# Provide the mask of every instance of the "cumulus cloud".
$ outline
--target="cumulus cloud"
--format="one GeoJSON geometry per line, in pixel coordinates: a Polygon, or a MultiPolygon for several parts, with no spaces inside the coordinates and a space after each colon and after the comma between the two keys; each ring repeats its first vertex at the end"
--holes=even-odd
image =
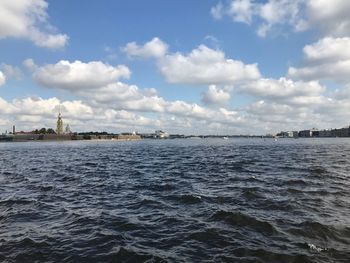
{"type": "Polygon", "coordinates": [[[350,6],[350,1],[346,0],[331,0],[333,1],[325,0],[307,0],[307,7],[306,11],[308,23],[312,26],[316,26],[320,28],[325,34],[335,36],[344,36],[350,34],[350,18],[349,14],[350,6]]]}
{"type": "Polygon", "coordinates": [[[315,127],[320,127],[319,125],[322,123],[321,118],[317,113],[315,113],[313,108],[307,107],[297,107],[269,101],[260,100],[246,107],[247,115],[251,118],[253,123],[267,130],[272,130],[276,131],[285,130],[292,130],[315,127]]]}
{"type": "Polygon", "coordinates": [[[60,106],[63,116],[64,123],[70,124],[74,131],[86,131],[87,127],[93,130],[107,130],[116,132],[121,129],[133,127],[144,127],[148,125],[155,125],[159,124],[157,121],[134,113],[123,110],[104,109],[97,107],[92,107],[79,100],[61,101],[55,97],[46,99],[29,97],[20,99],[15,99],[11,101],[7,101],[0,97],[0,112],[4,118],[0,123],[0,127],[4,129],[8,129],[15,124],[19,130],[30,130],[43,127],[55,127],[58,110],[60,106]]]}
{"type": "Polygon", "coordinates": [[[30,40],[37,46],[56,49],[64,47],[67,44],[69,37],[64,34],[55,33],[53,27],[49,24],[47,11],[48,3],[44,0],[19,0],[15,1],[9,0],[2,0],[0,3],[0,14],[1,18],[0,23],[0,38],[22,38],[30,40]]]}
{"type": "MultiPolygon", "coordinates": [[[[228,133],[248,133],[257,134],[267,132],[275,132],[281,129],[289,129],[310,128],[310,126],[325,127],[334,127],[350,116],[349,107],[350,103],[349,99],[336,100],[329,98],[323,98],[322,104],[314,103],[290,103],[286,101],[273,98],[268,98],[244,107],[240,111],[223,108],[212,109],[201,106],[195,103],[189,103],[182,101],[168,101],[154,94],[150,95],[143,94],[142,90],[137,89],[135,93],[124,99],[98,103],[90,103],[92,99],[82,100],[61,101],[56,98],[43,99],[30,97],[11,101],[6,101],[0,97],[0,113],[2,117],[0,125],[3,129],[9,129],[8,125],[16,124],[18,129],[27,130],[43,127],[54,127],[57,116],[59,104],[61,106],[65,123],[69,123],[75,131],[96,130],[105,130],[113,132],[128,131],[135,129],[143,131],[152,131],[159,128],[166,129],[171,132],[200,133],[204,134],[211,133],[219,134],[228,133]]],[[[317,96],[317,89],[307,94],[311,96],[317,96]]],[[[299,99],[299,95],[291,99],[299,99]]],[[[308,98],[305,92],[304,97],[308,98]]]]}
{"type": "Polygon", "coordinates": [[[255,18],[257,27],[257,34],[264,38],[272,29],[280,27],[287,26],[291,28],[295,31],[304,31],[311,28],[318,28],[323,34],[335,36],[347,36],[350,32],[350,18],[348,14],[350,7],[350,2],[347,0],[336,0],[332,1],[326,0],[269,0],[263,3],[258,1],[250,0],[231,0],[226,6],[218,5],[212,8],[212,14],[215,19],[218,19],[225,15],[231,17],[236,22],[240,22],[248,24],[252,24],[253,17],[255,18]],[[229,11],[224,12],[225,9],[229,11]]]}
{"type": "Polygon", "coordinates": [[[3,72],[0,71],[0,86],[4,85],[6,81],[6,77],[5,76],[3,73],[3,72]]]}
{"type": "Polygon", "coordinates": [[[112,132],[131,131],[131,129],[138,129],[150,131],[161,128],[165,128],[172,132],[188,130],[189,131],[195,127],[197,132],[208,132],[208,126],[223,127],[234,127],[238,123],[243,123],[243,119],[240,117],[239,113],[222,108],[216,111],[204,108],[196,104],[189,104],[181,101],[169,102],[163,100],[158,102],[163,104],[162,112],[152,117],[147,117],[136,112],[125,109],[120,109],[111,107],[101,107],[102,105],[91,106],[80,100],[62,101],[56,98],[52,98],[46,99],[29,97],[21,99],[16,99],[12,101],[7,101],[0,97],[0,112],[2,116],[0,123],[0,128],[5,130],[10,128],[6,126],[15,124],[19,130],[30,130],[43,127],[55,127],[56,120],[59,106],[61,107],[63,115],[64,123],[69,123],[74,131],[99,130],[106,130],[112,132]]]}
{"type": "Polygon", "coordinates": [[[125,66],[121,65],[115,67],[108,64],[105,64],[99,61],[93,61],[86,63],[79,61],[70,62],[65,60],[61,60],[55,64],[49,64],[42,66],[36,66],[32,60],[26,60],[25,64],[33,70],[34,70],[33,75],[34,80],[40,85],[51,88],[58,88],[67,90],[76,89],[92,89],[101,87],[113,83],[121,78],[129,78],[131,73],[129,69],[125,66]]]}
{"type": "Polygon", "coordinates": [[[345,60],[350,59],[350,38],[348,37],[338,38],[326,37],[321,39],[317,42],[313,44],[304,46],[303,52],[304,50],[305,59],[309,62],[323,63],[336,62],[340,60],[345,60]]]}
{"type": "Polygon", "coordinates": [[[133,56],[147,58],[155,58],[157,62],[158,68],[168,83],[177,84],[209,85],[216,84],[228,84],[230,85],[261,77],[257,64],[244,64],[242,61],[226,58],[225,53],[218,49],[214,49],[210,48],[205,45],[201,45],[197,48],[193,50],[188,54],[184,54],[179,52],[175,53],[167,53],[168,45],[159,39],[155,38],[142,46],[140,46],[134,42],[129,43],[123,49],[129,56],[133,56]]]}
{"type": "Polygon", "coordinates": [[[220,14],[231,17],[233,21],[240,22],[248,24],[252,24],[253,18],[256,18],[258,24],[257,33],[260,37],[265,37],[272,28],[276,26],[287,25],[292,26],[296,31],[306,30],[306,23],[303,19],[301,9],[305,4],[305,0],[269,0],[264,3],[252,0],[231,0],[228,4],[226,8],[228,11],[220,14]]]}
{"type": "Polygon", "coordinates": [[[122,49],[127,55],[131,57],[152,58],[158,58],[162,57],[167,53],[168,49],[168,45],[164,42],[158,38],[155,37],[150,41],[141,46],[140,46],[135,42],[131,42],[129,43],[124,47],[122,49]]]}
{"type": "Polygon", "coordinates": [[[7,78],[11,78],[20,79],[22,75],[20,68],[4,63],[3,62],[0,66],[0,68],[3,72],[3,73],[7,78]]]}
{"type": "Polygon", "coordinates": [[[313,66],[309,66],[298,68],[290,67],[288,71],[289,76],[293,78],[301,79],[306,80],[319,80],[324,79],[337,81],[342,82],[350,82],[350,60],[346,60],[344,61],[339,61],[334,63],[328,64],[324,64],[313,66]]]}
{"type": "Polygon", "coordinates": [[[236,1],[232,1],[229,8],[228,15],[230,15],[234,21],[239,22],[250,24],[251,23],[254,10],[254,6],[251,0],[240,0],[236,1]]]}
{"type": "Polygon", "coordinates": [[[202,102],[207,105],[221,105],[225,104],[229,101],[231,97],[230,93],[226,90],[218,88],[216,85],[210,85],[205,93],[202,94],[202,102]]]}
{"type": "Polygon", "coordinates": [[[81,119],[88,114],[90,118],[93,113],[91,107],[85,104],[81,100],[67,101],[61,102],[59,99],[55,98],[44,99],[39,97],[28,97],[20,99],[18,98],[13,100],[9,102],[0,97],[0,113],[7,115],[15,116],[15,118],[19,118],[22,116],[35,119],[46,118],[51,118],[55,119],[58,113],[58,108],[60,104],[64,112],[67,116],[73,117],[77,119],[81,119]]]}
{"type": "Polygon", "coordinates": [[[200,45],[197,49],[192,50],[192,52],[185,55],[181,53],[169,54],[159,61],[159,69],[169,83],[180,84],[202,84],[206,85],[217,84],[232,84],[242,82],[248,80],[260,78],[260,73],[257,64],[249,64],[247,65],[240,61],[226,58],[223,51],[211,49],[204,45],[200,45]]]}
{"type": "MultiPolygon", "coordinates": [[[[235,123],[242,120],[236,116],[230,115],[231,116],[223,115],[221,112],[203,107],[195,103],[189,103],[182,101],[168,101],[158,95],[155,89],[140,89],[135,85],[129,85],[116,80],[120,77],[127,77],[130,72],[122,67],[114,67],[98,62],[83,63],[79,61],[74,62],[60,61],[55,64],[40,66],[36,65],[32,60],[26,60],[26,64],[33,70],[33,77],[38,84],[44,86],[68,91],[85,101],[91,107],[107,110],[141,112],[146,113],[172,115],[178,116],[180,119],[187,118],[193,121],[202,121],[210,123],[214,120],[218,123],[235,123]]],[[[223,97],[230,95],[222,95],[218,90],[218,96],[221,101],[223,97]]],[[[46,104],[39,107],[45,108],[46,104]]],[[[56,104],[52,102],[51,105],[56,104]]]]}
{"type": "Polygon", "coordinates": [[[338,82],[346,83],[350,83],[350,38],[348,37],[338,38],[326,37],[313,44],[305,46],[303,50],[304,52],[304,65],[299,68],[294,67],[290,67],[288,71],[289,76],[294,78],[306,80],[320,80],[324,79],[331,80],[338,82]]]}
{"type": "Polygon", "coordinates": [[[349,109],[350,102],[349,98],[338,99],[330,98],[324,98],[322,104],[298,105],[290,105],[277,102],[260,100],[246,107],[245,110],[250,121],[256,125],[255,127],[261,127],[265,126],[268,130],[276,131],[283,130],[292,130],[309,129],[313,127],[323,129],[347,126],[349,124],[345,120],[350,119],[350,107],[349,109]]]}
{"type": "Polygon", "coordinates": [[[260,79],[256,81],[248,83],[241,87],[241,92],[247,93],[256,97],[261,98],[267,99],[273,101],[282,101],[286,103],[297,104],[309,104],[318,103],[322,102],[322,94],[325,90],[325,87],[321,86],[317,81],[305,82],[299,81],[295,82],[289,79],[283,78],[278,79],[260,79]]]}
{"type": "Polygon", "coordinates": [[[255,11],[255,4],[250,0],[237,0],[235,1],[231,1],[228,6],[224,6],[221,1],[216,5],[212,7],[210,12],[214,19],[218,20],[223,18],[225,15],[230,16],[233,20],[233,21],[245,23],[250,24],[252,20],[252,16],[254,15],[255,11]]]}
{"type": "Polygon", "coordinates": [[[146,112],[173,115],[200,120],[205,120],[209,122],[213,120],[219,121],[221,119],[219,114],[215,111],[201,106],[195,103],[190,103],[178,100],[176,101],[168,101],[153,92],[149,92],[149,90],[141,90],[135,85],[129,85],[124,83],[118,82],[98,89],[97,92],[92,93],[87,90],[77,90],[73,93],[81,97],[86,99],[91,103],[100,107],[116,109],[117,110],[125,110],[137,112],[146,112]]]}

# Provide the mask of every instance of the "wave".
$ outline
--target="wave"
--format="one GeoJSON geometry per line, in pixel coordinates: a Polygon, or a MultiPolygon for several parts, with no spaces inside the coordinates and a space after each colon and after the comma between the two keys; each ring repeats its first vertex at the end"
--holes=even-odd
{"type": "Polygon", "coordinates": [[[246,227],[267,234],[274,234],[278,233],[278,232],[273,225],[268,222],[259,220],[251,216],[244,214],[240,212],[229,212],[221,210],[212,215],[211,218],[212,220],[221,221],[223,221],[233,226],[240,227],[246,227]]]}
{"type": "Polygon", "coordinates": [[[302,236],[307,238],[314,239],[322,240],[326,242],[330,240],[336,241],[350,246],[350,227],[338,227],[330,226],[314,221],[306,221],[296,225],[288,230],[288,232],[294,235],[298,236],[302,236]]]}
{"type": "Polygon", "coordinates": [[[140,252],[136,252],[129,248],[121,247],[117,247],[113,253],[113,258],[116,262],[127,263],[139,262],[152,263],[163,263],[167,262],[166,260],[160,257],[147,253],[140,252]]]}
{"type": "Polygon", "coordinates": [[[202,202],[202,198],[199,196],[194,195],[190,194],[187,194],[183,195],[177,196],[177,198],[181,203],[186,204],[197,204],[202,202]]]}

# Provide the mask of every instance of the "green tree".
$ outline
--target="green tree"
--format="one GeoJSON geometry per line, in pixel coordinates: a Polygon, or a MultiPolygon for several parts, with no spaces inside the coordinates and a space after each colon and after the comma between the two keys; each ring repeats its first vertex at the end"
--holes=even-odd
{"type": "Polygon", "coordinates": [[[46,132],[48,134],[56,134],[56,133],[52,128],[48,128],[46,132]]]}
{"type": "Polygon", "coordinates": [[[46,134],[47,132],[46,133],[46,128],[41,128],[39,131],[40,134],[46,134]]]}

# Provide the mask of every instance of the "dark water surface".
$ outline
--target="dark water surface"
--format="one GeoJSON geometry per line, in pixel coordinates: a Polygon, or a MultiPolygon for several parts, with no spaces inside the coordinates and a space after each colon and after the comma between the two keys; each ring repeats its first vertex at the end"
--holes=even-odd
{"type": "Polygon", "coordinates": [[[0,262],[350,262],[350,139],[336,139],[265,140],[261,139],[197,140],[185,140],[118,142],[0,143],[0,262]]]}

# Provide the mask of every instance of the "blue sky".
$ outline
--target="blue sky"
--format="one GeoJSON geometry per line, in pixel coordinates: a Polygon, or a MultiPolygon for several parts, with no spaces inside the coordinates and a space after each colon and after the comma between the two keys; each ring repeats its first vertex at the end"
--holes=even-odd
{"type": "Polygon", "coordinates": [[[175,133],[240,133],[261,134],[315,127],[324,128],[349,125],[348,104],[350,85],[349,44],[350,20],[346,14],[350,7],[347,0],[336,0],[333,4],[324,0],[274,0],[258,1],[250,0],[134,1],[70,1],[20,0],[15,3],[5,0],[0,3],[0,73],[0,130],[10,129],[12,123],[25,129],[54,126],[58,105],[63,104],[65,122],[78,131],[84,130],[87,126],[92,129],[118,132],[133,129],[141,131],[151,131],[162,128],[175,133]]]}

